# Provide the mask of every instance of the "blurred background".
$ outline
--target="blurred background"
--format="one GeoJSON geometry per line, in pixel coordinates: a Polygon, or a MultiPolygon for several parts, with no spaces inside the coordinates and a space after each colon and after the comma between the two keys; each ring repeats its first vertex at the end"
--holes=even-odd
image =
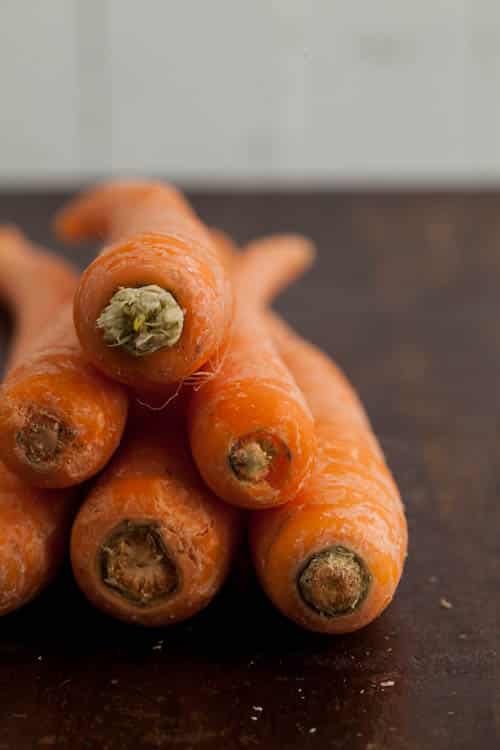
{"type": "Polygon", "coordinates": [[[0,188],[55,185],[68,187],[111,173],[145,173],[163,175],[186,186],[229,185],[328,186],[357,184],[486,183],[500,179],[500,4],[492,0],[383,0],[371,3],[358,0],[215,0],[211,2],[156,0],[0,0],[0,188]]]}

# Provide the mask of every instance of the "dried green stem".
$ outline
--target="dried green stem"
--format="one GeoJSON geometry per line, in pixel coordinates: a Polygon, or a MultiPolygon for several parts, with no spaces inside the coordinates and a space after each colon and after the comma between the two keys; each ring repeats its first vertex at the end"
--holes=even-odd
{"type": "Polygon", "coordinates": [[[332,618],[351,613],[359,606],[366,596],[369,588],[371,577],[364,563],[355,553],[343,546],[337,545],[326,548],[315,554],[309,559],[299,575],[297,582],[299,594],[304,602],[314,610],[325,617],[332,618]]]}
{"type": "Polygon", "coordinates": [[[113,530],[101,548],[100,555],[101,577],[104,584],[128,600],[141,607],[151,606],[167,598],[177,590],[179,583],[179,573],[164,544],[158,525],[154,522],[125,520],[113,530]]]}
{"type": "Polygon", "coordinates": [[[184,312],[172,294],[168,291],[156,285],[147,285],[136,288],[128,287],[120,288],[112,297],[109,303],[103,310],[96,323],[97,327],[102,330],[105,343],[113,347],[118,347],[136,357],[142,357],[164,348],[174,346],[181,338],[184,322],[184,312]]]}

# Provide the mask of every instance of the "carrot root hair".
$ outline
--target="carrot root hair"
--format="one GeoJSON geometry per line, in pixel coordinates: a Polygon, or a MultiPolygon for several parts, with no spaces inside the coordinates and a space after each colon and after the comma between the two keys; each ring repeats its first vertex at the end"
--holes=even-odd
{"type": "Polygon", "coordinates": [[[309,558],[297,577],[297,587],[300,597],[305,604],[316,612],[328,618],[333,618],[352,613],[358,608],[366,597],[370,586],[371,578],[370,572],[362,559],[352,551],[341,545],[335,545],[322,549],[309,558]]]}
{"type": "Polygon", "coordinates": [[[105,343],[112,347],[120,348],[138,358],[175,345],[182,335],[184,320],[184,311],[170,292],[156,285],[147,285],[135,288],[122,287],[115,293],[96,321],[97,327],[102,331],[105,343]]]}
{"type": "Polygon", "coordinates": [[[139,607],[145,608],[156,604],[174,594],[179,585],[179,573],[165,545],[157,523],[150,520],[124,520],[112,530],[100,551],[100,570],[103,583],[116,593],[139,607]]]}
{"type": "Polygon", "coordinates": [[[227,340],[223,346],[216,350],[212,358],[207,362],[205,366],[182,379],[182,386],[186,386],[191,387],[196,393],[205,385],[215,378],[221,371],[228,352],[230,349],[234,334],[232,329],[228,334],[227,340]]]}

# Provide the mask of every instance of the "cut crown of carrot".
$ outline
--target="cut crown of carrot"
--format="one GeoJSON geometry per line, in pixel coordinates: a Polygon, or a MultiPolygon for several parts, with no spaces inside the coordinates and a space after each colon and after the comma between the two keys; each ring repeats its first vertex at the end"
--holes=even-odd
{"type": "Polygon", "coordinates": [[[232,290],[222,261],[212,238],[183,196],[170,186],[158,182],[120,181],[99,186],[70,202],[56,217],[56,231],[61,238],[70,241],[103,237],[110,242],[83,275],[75,299],[74,315],[76,328],[82,347],[94,365],[112,377],[138,391],[161,390],[189,377],[222,349],[228,336],[232,313],[232,290]]]}

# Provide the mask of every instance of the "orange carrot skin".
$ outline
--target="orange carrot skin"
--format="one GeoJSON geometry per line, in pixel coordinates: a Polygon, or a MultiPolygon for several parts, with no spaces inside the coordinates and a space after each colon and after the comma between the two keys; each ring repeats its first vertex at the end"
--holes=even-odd
{"type": "Polygon", "coordinates": [[[344,376],[325,355],[293,334],[274,318],[270,325],[281,352],[306,395],[316,419],[318,446],[317,462],[310,478],[298,496],[287,506],[251,515],[250,538],[256,571],[269,597],[284,614],[305,628],[324,633],[343,633],[357,630],[378,617],[391,601],[401,576],[407,549],[407,526],[400,496],[360,402],[344,376]],[[349,549],[365,562],[372,578],[366,597],[352,612],[336,617],[328,617],[307,606],[299,594],[296,581],[308,560],[320,550],[337,545],[349,549]]]}
{"type": "Polygon", "coordinates": [[[82,355],[72,321],[72,298],[77,285],[77,274],[64,261],[34,246],[15,228],[0,228],[0,293],[15,312],[16,332],[10,356],[8,373],[0,391],[0,457],[13,473],[38,487],[63,488],[78,484],[98,472],[107,462],[117,446],[124,428],[127,414],[128,396],[122,387],[106,379],[89,364],[82,355]],[[53,462],[33,461],[24,448],[20,436],[31,429],[30,438],[37,440],[36,427],[38,418],[46,421],[56,418],[68,428],[63,437],[68,443],[53,462]]]}
{"type": "Polygon", "coordinates": [[[0,615],[4,615],[17,609],[35,597],[49,582],[59,567],[66,549],[74,506],[67,491],[44,490],[31,487],[16,477],[0,461],[0,615]]]}
{"type": "Polygon", "coordinates": [[[210,234],[213,242],[216,245],[219,257],[225,268],[227,273],[230,274],[234,273],[237,264],[239,253],[238,247],[229,235],[219,228],[211,227],[210,230],[210,234]]]}
{"type": "Polygon", "coordinates": [[[315,447],[314,425],[307,406],[287,369],[266,337],[266,332],[260,337],[258,332],[264,327],[256,315],[245,331],[241,322],[216,378],[206,382],[193,396],[190,403],[188,420],[192,453],[203,478],[217,495],[232,504],[248,508],[264,508],[282,504],[295,495],[311,468],[315,447]],[[233,444],[239,437],[264,431],[276,437],[287,449],[279,475],[266,481],[254,483],[240,482],[228,464],[228,458],[233,444]],[[254,336],[260,339],[256,345],[254,336]]]}
{"type": "Polygon", "coordinates": [[[241,520],[239,513],[220,502],[202,483],[192,462],[182,428],[167,416],[156,417],[149,415],[134,422],[119,452],[82,505],[73,527],[71,546],[71,558],[75,577],[82,590],[94,605],[113,617],[132,623],[148,626],[168,625],[190,617],[208,604],[225,580],[240,536],[241,520]],[[172,596],[146,607],[132,603],[105,584],[102,578],[102,550],[113,530],[125,523],[150,523],[158,529],[164,545],[177,568],[180,585],[172,596]]]}
{"type": "Polygon", "coordinates": [[[77,271],[62,259],[29,243],[20,230],[13,226],[0,226],[0,297],[12,310],[16,318],[16,328],[15,337],[12,341],[6,366],[6,371],[12,369],[18,359],[26,356],[28,346],[34,343],[33,332],[42,330],[57,314],[62,305],[71,301],[77,286],[77,271]],[[50,283],[43,283],[48,279],[50,283]]]}
{"type": "Polygon", "coordinates": [[[128,408],[128,394],[120,385],[107,379],[92,367],[83,356],[75,334],[71,317],[71,306],[67,306],[66,311],[60,311],[58,323],[41,337],[29,355],[8,374],[0,391],[0,457],[13,472],[35,486],[50,488],[63,488],[78,484],[95,475],[108,461],[118,446],[125,426],[128,408]],[[19,436],[39,414],[47,414],[57,418],[68,430],[65,447],[50,461],[33,461],[21,443],[19,436]]]}
{"type": "Polygon", "coordinates": [[[54,219],[54,229],[57,236],[68,242],[76,243],[85,240],[109,238],[112,242],[143,231],[157,231],[153,228],[158,220],[157,202],[159,197],[163,209],[171,212],[179,230],[183,217],[189,218],[192,214],[192,209],[180,191],[165,183],[152,180],[122,179],[100,184],[73,198],[58,211],[54,219]],[[144,218],[149,211],[153,212],[144,222],[144,218]],[[135,210],[138,205],[142,206],[140,211],[135,210]],[[153,225],[149,226],[152,219],[153,225]]]}
{"type": "Polygon", "coordinates": [[[188,413],[188,426],[192,451],[200,473],[215,493],[229,503],[251,509],[272,507],[282,504],[296,495],[311,469],[315,448],[314,425],[310,411],[288,368],[278,354],[271,340],[261,309],[282,286],[300,273],[311,260],[311,244],[303,239],[290,236],[274,237],[254,243],[239,257],[233,254],[227,239],[223,235],[220,242],[226,265],[233,264],[233,280],[238,299],[232,335],[221,362],[214,366],[214,375],[193,394],[188,413]],[[273,436],[280,458],[270,475],[262,481],[250,482],[241,480],[231,468],[230,457],[232,448],[240,440],[251,434],[273,436]]]}
{"type": "Polygon", "coordinates": [[[142,234],[126,242],[109,247],[84,273],[75,299],[75,326],[82,346],[95,366],[113,378],[138,390],[162,390],[175,382],[186,378],[201,367],[223,342],[228,330],[230,319],[228,311],[229,304],[226,284],[212,272],[208,264],[191,256],[189,244],[180,239],[154,234],[142,234]],[[102,339],[102,333],[94,323],[119,287],[134,287],[140,285],[155,284],[170,291],[185,312],[182,336],[173,347],[156,351],[144,357],[134,358],[119,349],[107,346],[102,339]]]}
{"type": "Polygon", "coordinates": [[[139,391],[160,390],[173,383],[186,378],[201,367],[224,344],[231,323],[232,307],[232,292],[225,270],[211,236],[179,193],[168,186],[157,183],[132,183],[113,184],[99,188],[64,209],[56,225],[61,236],[67,239],[92,236],[97,229],[104,229],[112,242],[83,274],[75,300],[74,312],[75,324],[81,344],[93,363],[105,373],[139,391]],[[171,292],[185,314],[182,335],[177,343],[141,357],[134,357],[119,347],[110,347],[95,323],[114,294],[122,287],[135,287],[153,284],[171,292]]]}
{"type": "MultiPolygon", "coordinates": [[[[31,487],[13,474],[0,461],[0,615],[4,615],[17,609],[35,597],[50,581],[62,561],[68,540],[70,523],[74,512],[74,494],[69,491],[44,490],[31,487]]],[[[39,331],[55,314],[56,307],[70,297],[76,285],[76,276],[64,262],[46,253],[36,252],[19,230],[3,226],[0,230],[0,297],[10,305],[15,321],[15,332],[9,359],[10,363],[23,359],[26,352],[30,350],[39,331]]]]}

